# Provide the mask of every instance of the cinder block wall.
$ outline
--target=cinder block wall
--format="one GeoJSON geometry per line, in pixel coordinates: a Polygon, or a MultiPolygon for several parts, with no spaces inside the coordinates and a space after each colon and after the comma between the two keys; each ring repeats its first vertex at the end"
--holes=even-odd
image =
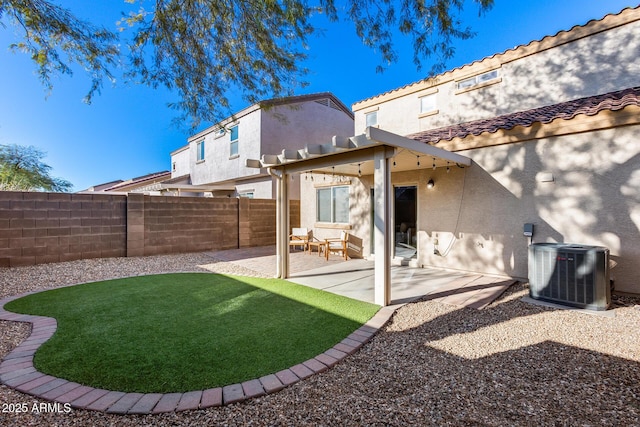
{"type": "Polygon", "coordinates": [[[126,256],[126,210],[127,202],[125,196],[45,193],[0,192],[0,266],[4,267],[35,264],[93,258],[126,256]]]}
{"type": "MultiPolygon", "coordinates": [[[[8,267],[103,257],[139,256],[227,249],[275,244],[275,200],[145,196],[141,194],[118,195],[11,192],[0,192],[0,267],[8,267]]],[[[300,223],[300,201],[291,201],[291,227],[298,227],[300,223]]]]}
{"type": "MultiPolygon", "coordinates": [[[[257,199],[239,198],[239,248],[260,246],[275,245],[276,201],[272,199],[257,199]]],[[[290,203],[290,227],[300,227],[300,200],[292,200],[290,203]]]]}
{"type": "Polygon", "coordinates": [[[141,196],[144,200],[144,255],[150,255],[189,252],[199,251],[232,249],[238,247],[238,199],[225,198],[171,197],[141,196]]]}

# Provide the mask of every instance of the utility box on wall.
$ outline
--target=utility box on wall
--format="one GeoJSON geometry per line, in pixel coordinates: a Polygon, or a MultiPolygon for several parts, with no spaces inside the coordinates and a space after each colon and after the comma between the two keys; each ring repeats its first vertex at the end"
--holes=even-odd
{"type": "Polygon", "coordinates": [[[529,256],[528,254],[530,296],[535,299],[543,300],[583,308],[598,310],[606,310],[611,303],[611,295],[609,275],[609,250],[603,247],[569,244],[545,243],[537,243],[529,246],[529,256]]]}

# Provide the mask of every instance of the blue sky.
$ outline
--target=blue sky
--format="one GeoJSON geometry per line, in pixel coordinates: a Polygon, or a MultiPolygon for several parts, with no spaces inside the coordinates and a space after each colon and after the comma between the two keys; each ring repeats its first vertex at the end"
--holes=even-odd
{"type": "MultiPolygon", "coordinates": [[[[174,94],[137,85],[127,85],[119,81],[112,87],[108,82],[89,106],[81,101],[89,87],[89,80],[78,70],[74,75],[55,78],[53,92],[48,96],[34,72],[35,68],[26,55],[9,52],[8,45],[15,40],[13,27],[0,27],[0,144],[33,145],[46,152],[45,162],[53,168],[53,175],[71,181],[76,191],[101,183],[117,179],[126,179],[170,168],[170,152],[184,145],[190,133],[171,124],[177,113],[165,105],[176,99],[174,94]]],[[[473,39],[455,42],[456,55],[447,62],[449,68],[454,68],[573,27],[638,4],[631,1],[609,0],[496,0],[492,10],[478,17],[478,7],[468,0],[461,17],[477,34],[473,39]]],[[[374,71],[381,61],[376,52],[361,45],[349,21],[335,24],[325,24],[325,35],[311,40],[307,67],[312,71],[308,77],[309,86],[297,94],[331,91],[348,106],[358,101],[424,78],[432,65],[428,59],[424,61],[423,71],[417,71],[412,62],[412,52],[408,41],[397,43],[401,61],[390,66],[381,74],[374,71]]],[[[57,3],[65,6],[82,18],[114,28],[120,11],[126,8],[124,0],[61,0],[57,3]]],[[[239,110],[247,106],[241,99],[235,99],[234,110],[239,110]]]]}

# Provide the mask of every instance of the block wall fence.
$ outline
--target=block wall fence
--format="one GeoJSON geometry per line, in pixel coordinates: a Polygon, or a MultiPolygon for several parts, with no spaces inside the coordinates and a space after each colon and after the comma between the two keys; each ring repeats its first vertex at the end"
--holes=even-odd
{"type": "MultiPolygon", "coordinates": [[[[14,192],[0,192],[0,268],[93,258],[139,256],[221,250],[275,244],[275,200],[251,199],[147,196],[133,193],[125,195],[14,192]]],[[[290,201],[291,227],[300,225],[300,201],[290,201]]]]}

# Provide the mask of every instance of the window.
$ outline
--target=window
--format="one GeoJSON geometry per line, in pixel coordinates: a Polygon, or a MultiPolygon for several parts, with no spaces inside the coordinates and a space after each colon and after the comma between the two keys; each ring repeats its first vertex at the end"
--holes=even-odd
{"type": "Polygon", "coordinates": [[[457,89],[460,90],[469,88],[498,78],[498,70],[494,70],[489,72],[488,72],[474,76],[470,78],[462,80],[457,82],[457,89]]]}
{"type": "Polygon", "coordinates": [[[334,186],[336,187],[323,188],[317,189],[317,222],[340,223],[349,223],[349,186],[334,186]]]}
{"type": "Polygon", "coordinates": [[[436,110],[436,95],[434,92],[433,94],[427,95],[420,98],[420,113],[428,113],[436,110]]]}
{"type": "Polygon", "coordinates": [[[205,141],[203,140],[196,143],[197,161],[204,161],[205,159],[205,141]]]}
{"type": "Polygon", "coordinates": [[[221,129],[217,129],[214,134],[214,138],[218,139],[226,134],[226,130],[223,128],[219,128],[221,129]]]}
{"type": "Polygon", "coordinates": [[[248,198],[253,199],[254,197],[254,192],[243,192],[245,193],[240,193],[239,196],[240,197],[248,198]]]}
{"type": "Polygon", "coordinates": [[[172,171],[175,172],[176,170],[176,162],[173,162],[172,165],[172,171]]]}
{"type": "Polygon", "coordinates": [[[378,122],[377,117],[377,111],[376,111],[365,114],[366,123],[366,127],[375,126],[377,126],[378,122]]]}
{"type": "Polygon", "coordinates": [[[237,156],[238,154],[238,140],[239,136],[238,129],[238,125],[236,125],[230,128],[230,156],[237,156]]]}

